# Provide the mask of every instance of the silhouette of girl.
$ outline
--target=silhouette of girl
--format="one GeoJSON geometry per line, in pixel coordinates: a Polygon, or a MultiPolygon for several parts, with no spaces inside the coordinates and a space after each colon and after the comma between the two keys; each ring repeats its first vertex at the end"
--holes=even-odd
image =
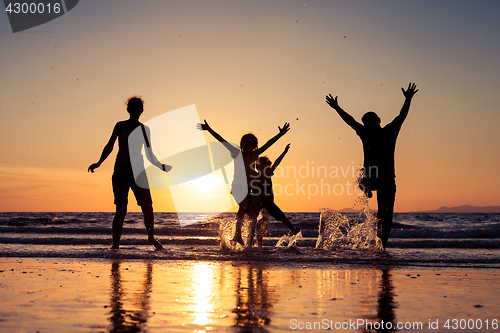
{"type": "Polygon", "coordinates": [[[241,152],[243,160],[243,167],[235,163],[234,179],[232,183],[231,191],[236,201],[240,203],[237,215],[236,231],[232,241],[244,245],[244,242],[241,236],[241,231],[245,214],[252,220],[250,240],[253,240],[253,234],[257,220],[258,210],[255,204],[251,191],[250,182],[256,175],[255,164],[260,154],[264,152],[280,138],[287,133],[290,127],[289,123],[285,123],[282,128],[279,126],[279,133],[268,141],[262,147],[258,148],[258,141],[254,134],[249,133],[244,135],[241,139],[240,144],[240,148],[235,147],[228,142],[221,136],[213,130],[205,120],[205,124],[198,124],[198,129],[208,131],[211,135],[225,146],[230,152],[232,157],[236,158],[241,152]],[[244,197],[239,194],[246,193],[244,197]]]}

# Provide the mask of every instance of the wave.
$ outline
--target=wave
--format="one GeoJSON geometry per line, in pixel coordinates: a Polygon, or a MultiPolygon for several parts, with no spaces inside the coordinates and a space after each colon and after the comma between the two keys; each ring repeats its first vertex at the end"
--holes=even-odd
{"type": "MultiPolygon", "coordinates": [[[[61,234],[55,235],[19,234],[15,235],[4,235],[0,236],[0,248],[4,245],[65,245],[69,246],[78,245],[101,245],[107,247],[111,242],[111,235],[90,235],[74,236],[61,234]]],[[[500,239],[483,239],[479,238],[459,239],[443,239],[439,238],[429,239],[413,239],[391,238],[388,244],[388,248],[422,249],[500,249],[500,239]]],[[[207,245],[220,246],[220,236],[160,236],[159,238],[162,243],[168,245],[198,245],[203,246],[207,245]]],[[[142,235],[124,233],[121,242],[124,245],[149,245],[145,231],[142,235]]],[[[302,237],[295,240],[297,246],[305,248],[315,248],[318,243],[318,238],[306,237],[302,237]]],[[[362,249],[360,246],[346,246],[342,243],[329,243],[328,246],[319,246],[318,248],[329,250],[342,249],[340,248],[362,249]]],[[[266,237],[263,242],[264,246],[270,247],[274,247],[280,244],[280,240],[287,236],[282,235],[281,237],[266,237]]]]}
{"type": "MultiPolygon", "coordinates": [[[[389,247],[411,248],[444,248],[478,248],[482,247],[497,248],[500,241],[500,214],[442,213],[427,214],[419,213],[395,213],[395,220],[389,241],[389,247]]],[[[0,244],[44,244],[44,239],[55,244],[56,239],[73,244],[102,244],[100,239],[107,239],[111,237],[111,223],[114,213],[0,213],[0,244]]],[[[337,217],[336,236],[322,234],[320,230],[321,213],[285,213],[294,225],[300,226],[303,238],[297,241],[299,246],[315,247],[319,238],[320,243],[325,243],[326,238],[331,237],[331,246],[337,246],[335,239],[344,244],[353,244],[354,232],[346,238],[349,230],[363,230],[356,237],[359,242],[376,243],[374,230],[376,219],[370,214],[370,223],[367,223],[366,215],[355,213],[340,214],[332,210],[325,210],[337,217]]],[[[234,226],[235,213],[225,213],[209,220],[180,228],[175,213],[156,213],[155,218],[155,233],[160,237],[182,243],[183,239],[202,239],[207,238],[220,239],[222,226],[234,226]]],[[[124,224],[123,238],[139,239],[146,234],[141,213],[129,213],[124,224]]],[[[270,221],[268,233],[266,235],[267,242],[273,242],[289,232],[280,222],[270,221]]],[[[192,221],[202,221],[203,214],[192,213],[192,221]]],[[[326,213],[321,217],[325,220],[326,213]]],[[[325,248],[323,244],[318,247],[325,248]]]]}

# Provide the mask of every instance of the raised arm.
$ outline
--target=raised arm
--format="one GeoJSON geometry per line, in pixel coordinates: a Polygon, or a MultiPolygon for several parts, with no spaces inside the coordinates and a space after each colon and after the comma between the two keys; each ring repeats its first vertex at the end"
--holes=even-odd
{"type": "Polygon", "coordinates": [[[330,106],[331,107],[336,110],[340,117],[352,128],[357,131],[359,128],[363,126],[363,125],[358,122],[350,115],[341,108],[338,103],[337,96],[335,98],[330,94],[326,96],[326,101],[330,106]]]}
{"type": "Polygon", "coordinates": [[[404,88],[401,88],[402,91],[404,96],[405,96],[405,100],[403,105],[400,111],[399,115],[396,116],[391,123],[386,126],[396,126],[400,128],[405,120],[408,114],[410,107],[412,98],[418,90],[415,84],[410,82],[406,91],[404,88]]]}
{"type": "Polygon", "coordinates": [[[98,162],[93,164],[89,166],[88,171],[94,173],[95,169],[101,166],[101,165],[111,153],[113,149],[115,143],[118,137],[120,130],[120,123],[117,123],[114,128],[111,136],[108,142],[103,149],[101,156],[98,162]]]}
{"type": "Polygon", "coordinates": [[[236,147],[235,147],[228,142],[221,136],[210,127],[206,120],[204,120],[205,124],[198,123],[197,126],[199,130],[204,130],[208,131],[211,135],[225,146],[231,153],[231,155],[235,157],[236,155],[240,153],[240,150],[236,147]]]}
{"type": "Polygon", "coordinates": [[[395,118],[399,118],[399,121],[402,123],[406,118],[410,109],[411,101],[416,92],[418,92],[418,89],[416,89],[416,84],[410,82],[406,91],[404,88],[401,88],[402,91],[404,96],[405,96],[405,100],[400,112],[400,114],[395,118]]]}
{"type": "Polygon", "coordinates": [[[290,147],[290,142],[285,148],[281,155],[276,159],[272,166],[272,170],[274,171],[279,165],[287,153],[290,147]]]}
{"type": "Polygon", "coordinates": [[[280,138],[287,133],[290,128],[290,124],[289,123],[285,123],[282,128],[278,126],[279,132],[278,134],[269,140],[261,147],[256,150],[257,155],[259,155],[261,154],[271,146],[280,138]]]}

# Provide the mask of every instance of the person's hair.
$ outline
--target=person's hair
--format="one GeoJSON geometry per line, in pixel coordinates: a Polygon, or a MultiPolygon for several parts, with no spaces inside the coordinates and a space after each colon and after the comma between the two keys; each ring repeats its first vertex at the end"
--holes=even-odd
{"type": "Polygon", "coordinates": [[[372,125],[380,125],[381,121],[378,115],[374,112],[371,111],[364,114],[361,119],[363,123],[366,127],[367,124],[368,126],[372,125]]]}
{"type": "Polygon", "coordinates": [[[248,150],[252,151],[256,149],[258,146],[258,141],[257,137],[253,134],[252,133],[248,133],[248,134],[243,135],[240,141],[240,149],[243,151],[248,150]]]}
{"type": "Polygon", "coordinates": [[[127,100],[127,110],[129,113],[134,112],[142,112],[144,107],[144,102],[140,96],[133,96],[127,100]]]}
{"type": "Polygon", "coordinates": [[[264,166],[271,166],[272,163],[270,159],[266,156],[262,156],[258,158],[257,165],[257,169],[261,170],[264,166]]]}

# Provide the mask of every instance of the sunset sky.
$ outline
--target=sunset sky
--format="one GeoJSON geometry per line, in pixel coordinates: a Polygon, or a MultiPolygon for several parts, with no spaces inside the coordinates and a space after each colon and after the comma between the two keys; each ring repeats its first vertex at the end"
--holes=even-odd
{"type": "MultiPolygon", "coordinates": [[[[278,132],[278,127],[289,121],[292,130],[265,153],[274,161],[289,142],[292,146],[282,163],[283,168],[322,166],[339,170],[339,177],[297,177],[276,175],[272,181],[280,186],[304,184],[304,192],[276,195],[275,202],[285,211],[316,211],[324,207],[335,209],[352,207],[356,198],[346,192],[352,189],[352,168],[363,164],[361,140],[325,102],[325,94],[338,95],[339,105],[359,121],[364,112],[377,111],[384,126],[398,114],[405,98],[400,89],[415,81],[419,90],[413,100],[409,115],[400,132],[396,150],[397,193],[395,211],[403,212],[469,204],[479,206],[500,205],[500,154],[500,37],[500,1],[278,1],[191,1],[83,0],[69,12],[55,20],[23,32],[12,33],[4,6],[0,6],[0,211],[114,211],[111,177],[117,146],[112,154],[94,174],[87,173],[88,166],[98,160],[116,122],[128,118],[124,104],[130,96],[141,95],[146,102],[141,121],[145,122],[172,110],[195,104],[201,121],[205,118],[214,129],[230,141],[238,143],[243,134],[253,132],[262,144],[278,132]],[[344,190],[341,195],[310,192],[323,182],[344,190]]],[[[155,211],[175,211],[170,190],[153,190],[155,211]]],[[[130,197],[129,211],[139,211],[134,198],[130,197]]],[[[371,199],[370,208],[376,208],[376,199],[371,199]]]]}

